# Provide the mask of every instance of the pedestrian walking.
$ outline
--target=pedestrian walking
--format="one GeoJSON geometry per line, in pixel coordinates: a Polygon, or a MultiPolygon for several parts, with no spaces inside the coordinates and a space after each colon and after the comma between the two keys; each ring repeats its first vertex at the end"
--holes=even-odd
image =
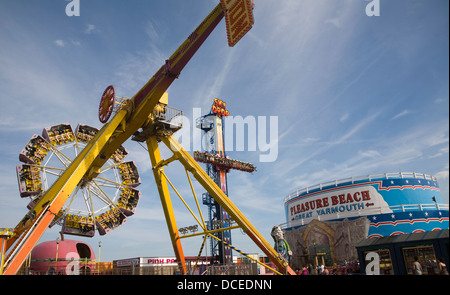
{"type": "Polygon", "coordinates": [[[447,267],[444,261],[443,257],[441,257],[437,260],[439,260],[439,265],[438,263],[439,269],[439,275],[449,275],[449,273],[447,269],[447,267]]]}
{"type": "Polygon", "coordinates": [[[414,260],[415,260],[413,264],[413,274],[416,275],[422,275],[422,267],[420,263],[418,261],[418,257],[416,256],[414,256],[414,260]]]}

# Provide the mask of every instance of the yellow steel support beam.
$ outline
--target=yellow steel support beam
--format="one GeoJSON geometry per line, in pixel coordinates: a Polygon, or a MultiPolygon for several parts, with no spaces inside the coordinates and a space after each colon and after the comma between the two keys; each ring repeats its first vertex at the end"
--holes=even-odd
{"type": "Polygon", "coordinates": [[[175,218],[172,204],[169,191],[168,185],[165,177],[161,177],[165,174],[164,173],[163,167],[156,165],[161,162],[161,157],[158,144],[156,138],[152,136],[147,140],[147,144],[148,150],[150,156],[153,169],[153,172],[158,189],[164,213],[166,220],[169,233],[172,243],[176,258],[180,268],[182,274],[187,274],[185,259],[175,218]]]}
{"type": "Polygon", "coordinates": [[[234,226],[232,226],[221,228],[216,229],[212,230],[206,230],[202,232],[198,232],[193,234],[187,234],[180,237],[181,239],[194,237],[197,236],[208,235],[214,233],[235,229],[242,228],[238,225],[234,226]]]}
{"type": "Polygon", "coordinates": [[[172,135],[165,137],[161,137],[162,142],[175,154],[179,156],[179,160],[188,171],[192,173],[197,180],[208,192],[214,199],[232,218],[256,244],[282,272],[295,275],[295,272],[289,267],[287,263],[279,258],[277,253],[273,248],[239,210],[200,166],[172,135]]]}
{"type": "Polygon", "coordinates": [[[94,165],[98,167],[102,167],[106,160],[110,156],[129,138],[140,128],[144,126],[156,105],[174,80],[176,79],[190,59],[225,15],[220,2],[203,21],[189,36],[179,47],[159,70],[155,74],[131,99],[128,106],[132,111],[122,129],[118,130],[94,161],[94,165]]]}
{"type": "Polygon", "coordinates": [[[203,237],[203,241],[197,256],[197,258],[195,262],[194,266],[191,273],[194,274],[195,274],[196,269],[198,264],[198,262],[202,254],[204,246],[206,243],[208,235],[206,235],[203,237]]]}
{"type": "Polygon", "coordinates": [[[207,235],[217,240],[233,250],[234,250],[248,258],[265,267],[280,275],[284,275],[283,274],[276,270],[263,263],[256,259],[243,252],[232,245],[231,245],[227,243],[215,236],[210,234],[207,235]]]}
{"type": "Polygon", "coordinates": [[[160,170],[160,174],[164,176],[164,177],[183,203],[188,210],[203,230],[207,231],[206,225],[203,225],[199,220],[190,207],[183,198],[167,176],[162,170],[160,170]]]}
{"type": "Polygon", "coordinates": [[[200,206],[196,195],[195,192],[191,179],[187,170],[185,170],[186,172],[187,177],[189,181],[190,186],[195,200],[197,207],[198,210],[202,221],[203,227],[204,228],[206,229],[207,227],[205,222],[204,219],[202,212],[200,208],[200,206]]]}
{"type": "Polygon", "coordinates": [[[8,238],[10,238],[13,234],[12,230],[8,228],[0,228],[0,238],[1,242],[0,251],[0,275],[2,275],[5,261],[6,249],[6,245],[8,238]]]}

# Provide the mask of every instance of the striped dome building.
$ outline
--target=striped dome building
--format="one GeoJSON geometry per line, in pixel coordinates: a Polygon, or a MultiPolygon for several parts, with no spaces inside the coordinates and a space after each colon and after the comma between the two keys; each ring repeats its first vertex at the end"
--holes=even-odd
{"type": "Polygon", "coordinates": [[[296,256],[303,256],[309,253],[320,251],[328,253],[328,259],[334,263],[356,259],[357,255],[354,245],[366,238],[394,236],[395,235],[449,229],[449,205],[443,202],[437,179],[433,176],[420,173],[400,173],[388,173],[343,179],[320,184],[298,190],[285,197],[284,204],[286,223],[282,225],[287,240],[296,256]]]}

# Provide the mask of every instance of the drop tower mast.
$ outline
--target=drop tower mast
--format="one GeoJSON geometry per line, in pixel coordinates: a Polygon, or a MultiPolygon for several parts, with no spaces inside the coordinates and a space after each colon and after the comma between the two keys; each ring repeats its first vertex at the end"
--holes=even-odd
{"type": "MultiPolygon", "coordinates": [[[[255,167],[251,164],[230,159],[226,154],[224,141],[224,129],[225,117],[229,116],[229,112],[226,108],[226,103],[219,99],[215,98],[210,113],[197,119],[195,126],[203,131],[202,144],[204,152],[194,151],[194,157],[196,161],[206,163],[206,171],[209,176],[221,189],[228,197],[227,173],[232,169],[235,169],[247,172],[251,172],[255,171],[255,167]]],[[[203,204],[208,207],[208,229],[211,230],[230,227],[234,221],[230,217],[220,206],[208,192],[204,192],[202,196],[203,204]]],[[[231,244],[231,230],[224,230],[216,233],[216,236],[225,243],[220,242],[216,239],[210,238],[210,247],[211,255],[215,261],[221,264],[231,264],[233,261],[231,249],[224,244],[231,244]]]]}

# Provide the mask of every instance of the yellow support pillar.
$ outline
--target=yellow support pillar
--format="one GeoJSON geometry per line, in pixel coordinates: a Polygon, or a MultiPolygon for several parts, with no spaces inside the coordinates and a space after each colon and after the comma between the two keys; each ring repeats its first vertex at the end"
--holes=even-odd
{"type": "Polygon", "coordinates": [[[239,210],[200,166],[172,135],[165,137],[161,137],[162,142],[170,149],[186,169],[192,173],[197,180],[219,204],[238,224],[253,241],[269,258],[279,269],[283,273],[295,275],[295,272],[289,267],[287,263],[279,258],[277,253],[273,248],[239,210]]]}
{"type": "Polygon", "coordinates": [[[5,259],[6,251],[6,247],[7,239],[11,237],[13,234],[13,232],[8,228],[0,228],[0,242],[1,240],[0,247],[0,275],[4,274],[3,273],[5,259]]]}
{"type": "Polygon", "coordinates": [[[158,165],[161,161],[161,157],[157,140],[154,136],[150,136],[146,141],[153,169],[155,179],[158,189],[169,232],[175,254],[182,274],[187,274],[186,263],[176,222],[167,182],[166,178],[162,177],[164,173],[163,167],[158,165]]]}

